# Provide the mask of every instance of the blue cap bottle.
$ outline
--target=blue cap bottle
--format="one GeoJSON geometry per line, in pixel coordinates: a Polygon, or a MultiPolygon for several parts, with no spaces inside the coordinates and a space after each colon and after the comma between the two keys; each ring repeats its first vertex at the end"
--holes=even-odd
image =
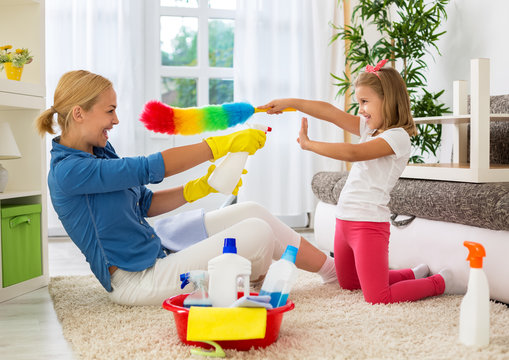
{"type": "Polygon", "coordinates": [[[274,309],[275,308],[286,305],[289,293],[297,278],[297,269],[295,263],[298,250],[295,246],[288,245],[280,260],[277,261],[271,264],[269,268],[261,288],[259,295],[270,295],[271,298],[270,302],[274,309]]]}
{"type": "Polygon", "coordinates": [[[223,254],[228,253],[232,253],[236,254],[237,253],[236,240],[235,238],[226,238],[224,239],[223,254]]]}

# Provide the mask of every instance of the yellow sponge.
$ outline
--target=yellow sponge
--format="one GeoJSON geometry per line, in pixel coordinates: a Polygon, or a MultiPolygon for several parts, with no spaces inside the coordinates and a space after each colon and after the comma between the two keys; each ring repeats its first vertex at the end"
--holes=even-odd
{"type": "Polygon", "coordinates": [[[187,333],[187,341],[214,340],[236,340],[257,339],[264,338],[266,330],[267,310],[264,308],[232,308],[210,307],[198,307],[192,306],[189,311],[187,333]]]}

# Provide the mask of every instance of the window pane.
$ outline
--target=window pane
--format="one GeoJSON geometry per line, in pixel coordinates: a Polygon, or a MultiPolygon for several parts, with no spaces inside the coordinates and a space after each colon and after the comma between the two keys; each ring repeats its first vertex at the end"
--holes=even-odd
{"type": "Polygon", "coordinates": [[[234,20],[216,19],[211,19],[209,22],[209,65],[212,67],[233,67],[233,58],[234,36],[234,20]]]}
{"type": "Polygon", "coordinates": [[[235,10],[236,8],[236,0],[209,0],[209,8],[226,9],[235,10]]]}
{"type": "Polygon", "coordinates": [[[161,60],[162,65],[173,66],[196,66],[197,62],[197,45],[198,19],[193,17],[161,16],[161,31],[160,35],[161,43],[161,60]]]}
{"type": "Polygon", "coordinates": [[[209,103],[212,104],[218,104],[216,105],[233,102],[233,80],[229,79],[209,79],[209,103]]]}
{"type": "Polygon", "coordinates": [[[198,7],[198,0],[161,0],[160,2],[160,6],[177,7],[190,7],[194,8],[198,7]]]}
{"type": "Polygon", "coordinates": [[[161,96],[162,102],[175,107],[193,107],[197,106],[197,80],[193,78],[176,78],[162,77],[161,90],[161,96]]]}

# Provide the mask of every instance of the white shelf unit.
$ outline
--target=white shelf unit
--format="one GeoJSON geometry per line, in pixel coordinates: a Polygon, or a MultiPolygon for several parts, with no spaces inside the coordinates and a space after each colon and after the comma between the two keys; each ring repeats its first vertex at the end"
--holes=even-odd
{"type": "Polygon", "coordinates": [[[498,182],[509,182],[509,165],[490,165],[490,121],[509,121],[509,114],[490,114],[490,68],[489,59],[471,59],[470,87],[471,109],[470,114],[467,114],[467,81],[455,81],[453,92],[453,115],[449,116],[417,118],[413,119],[418,124],[432,123],[437,124],[454,124],[455,132],[453,150],[453,163],[426,164],[408,164],[401,177],[477,183],[498,182]],[[467,127],[470,122],[470,163],[467,162],[467,127]]]}
{"type": "MultiPolygon", "coordinates": [[[[8,122],[11,128],[22,157],[14,160],[2,160],[2,165],[9,171],[9,180],[5,191],[0,194],[0,206],[11,204],[23,205],[28,204],[41,204],[41,251],[42,275],[14,285],[3,287],[2,274],[2,255],[0,246],[0,302],[16,297],[25,293],[47,285],[49,280],[48,265],[47,218],[46,153],[45,140],[38,135],[34,121],[41,111],[45,109],[45,45],[44,0],[0,0],[0,12],[2,16],[0,23],[0,45],[12,45],[14,49],[19,47],[28,48],[34,56],[33,62],[25,66],[20,81],[8,80],[4,71],[0,73],[0,122],[8,122]]],[[[2,240],[0,232],[0,244],[2,240]]]]}

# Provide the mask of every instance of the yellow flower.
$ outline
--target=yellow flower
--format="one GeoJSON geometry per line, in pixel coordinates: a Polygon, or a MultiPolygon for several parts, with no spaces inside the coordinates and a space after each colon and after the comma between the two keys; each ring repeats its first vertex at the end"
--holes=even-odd
{"type": "Polygon", "coordinates": [[[32,63],[33,58],[28,49],[24,48],[17,48],[14,52],[10,52],[7,50],[12,49],[12,45],[5,45],[0,48],[0,71],[3,70],[3,63],[11,62],[13,67],[22,68],[26,64],[32,63]]]}

